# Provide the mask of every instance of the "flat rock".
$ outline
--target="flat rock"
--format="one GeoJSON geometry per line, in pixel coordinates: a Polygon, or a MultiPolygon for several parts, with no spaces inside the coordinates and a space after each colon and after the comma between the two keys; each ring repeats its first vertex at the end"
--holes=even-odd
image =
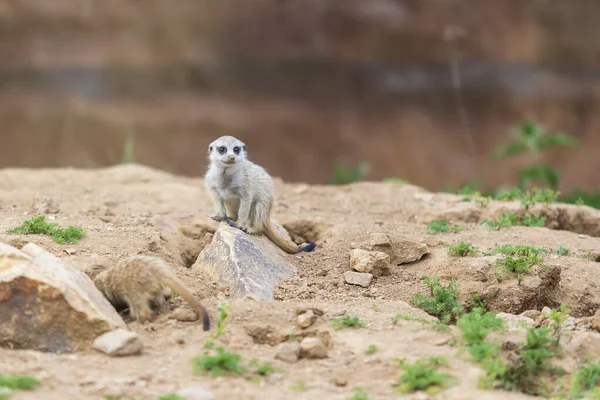
{"type": "Polygon", "coordinates": [[[300,354],[301,358],[315,359],[319,359],[326,358],[328,353],[327,347],[325,345],[319,338],[313,337],[306,337],[301,341],[300,346],[300,354]]]}
{"type": "Polygon", "coordinates": [[[344,272],[344,278],[345,282],[352,285],[356,285],[364,287],[369,287],[373,279],[373,275],[369,273],[362,273],[350,271],[344,272]]]}
{"type": "Polygon", "coordinates": [[[182,307],[178,307],[169,314],[169,319],[174,319],[183,322],[192,322],[197,320],[198,316],[195,311],[192,310],[188,308],[182,307]]]}
{"type": "Polygon", "coordinates": [[[134,332],[121,329],[116,329],[99,336],[93,343],[93,348],[106,354],[112,356],[124,356],[138,354],[142,351],[143,345],[138,335],[134,332]]]}
{"type": "Polygon", "coordinates": [[[301,348],[299,343],[282,343],[278,346],[275,358],[288,363],[294,363],[298,361],[300,357],[301,348]]]}
{"type": "Polygon", "coordinates": [[[379,233],[377,234],[373,234],[369,237],[368,244],[370,250],[382,252],[390,256],[390,260],[395,266],[420,260],[424,255],[430,253],[427,244],[416,238],[405,236],[397,236],[399,237],[387,234],[379,233]],[[387,237],[387,241],[383,239],[387,237]]]}
{"type": "Polygon", "coordinates": [[[107,332],[118,328],[127,329],[123,320],[84,272],[66,266],[56,257],[33,243],[28,243],[20,250],[0,242],[0,345],[10,348],[29,349],[46,352],[72,352],[89,348],[97,337],[107,332]]]}
{"type": "Polygon", "coordinates": [[[350,268],[358,272],[370,273],[377,277],[389,275],[390,271],[390,256],[385,253],[378,251],[368,251],[357,248],[350,251],[350,268]]]}
{"type": "MultiPolygon", "coordinates": [[[[221,223],[214,235],[212,242],[202,250],[192,268],[196,272],[212,280],[230,288],[230,299],[239,299],[249,296],[261,301],[273,301],[274,288],[281,282],[292,277],[295,273],[295,269],[282,257],[285,253],[265,236],[261,235],[250,235],[229,226],[225,223],[221,223]]],[[[288,234],[275,220],[272,224],[283,234],[288,234]]]]}
{"type": "Polygon", "coordinates": [[[572,357],[580,364],[594,362],[598,361],[600,358],[600,334],[593,331],[572,331],[567,334],[561,336],[560,343],[563,347],[566,354],[572,357]]]}
{"type": "Polygon", "coordinates": [[[201,386],[194,386],[185,388],[179,390],[176,394],[188,400],[215,400],[215,396],[212,392],[201,386]]]}

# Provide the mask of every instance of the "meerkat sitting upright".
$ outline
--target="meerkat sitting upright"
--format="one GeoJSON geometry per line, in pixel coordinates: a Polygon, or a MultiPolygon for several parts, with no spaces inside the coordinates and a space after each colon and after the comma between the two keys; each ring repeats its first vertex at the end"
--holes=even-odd
{"type": "Polygon", "coordinates": [[[274,243],[288,253],[311,252],[316,246],[316,242],[311,242],[300,245],[296,245],[291,239],[282,237],[273,227],[270,219],[270,215],[274,198],[274,186],[272,178],[265,169],[247,159],[247,150],[244,143],[232,136],[223,136],[211,143],[208,149],[210,164],[205,177],[205,186],[211,194],[215,205],[216,215],[211,218],[216,221],[224,221],[231,226],[249,234],[264,234],[274,243]]]}
{"type": "Polygon", "coordinates": [[[97,275],[92,281],[115,308],[128,307],[131,316],[139,322],[144,322],[150,320],[153,314],[150,304],[154,305],[160,310],[164,310],[167,305],[166,299],[170,292],[169,288],[176,291],[193,309],[203,322],[203,327],[205,331],[210,329],[210,320],[206,310],[183,285],[175,276],[168,265],[161,258],[142,255],[136,255],[122,260],[97,275]]]}

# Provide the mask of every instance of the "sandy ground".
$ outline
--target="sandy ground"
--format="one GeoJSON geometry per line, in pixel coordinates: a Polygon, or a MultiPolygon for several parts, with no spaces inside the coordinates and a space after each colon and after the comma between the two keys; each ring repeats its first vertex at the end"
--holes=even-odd
{"type": "MultiPolygon", "coordinates": [[[[163,317],[143,326],[133,322],[128,327],[140,334],[145,345],[143,355],[112,359],[93,350],[67,355],[44,354],[32,351],[0,349],[0,372],[34,375],[44,383],[36,392],[19,392],[14,399],[152,399],[188,386],[200,385],[212,391],[218,399],[351,399],[354,387],[363,387],[371,399],[428,398],[425,394],[401,395],[394,390],[401,372],[394,359],[413,359],[429,355],[448,355],[451,373],[458,378],[458,384],[437,396],[450,399],[498,399],[527,398],[520,394],[476,389],[480,369],[449,343],[452,335],[413,321],[390,322],[399,313],[428,318],[427,314],[408,305],[412,295],[425,289],[420,280],[424,274],[458,281],[464,302],[474,293],[495,290],[501,294],[490,303],[493,309],[516,313],[568,301],[576,317],[592,316],[600,304],[596,283],[600,274],[598,264],[577,256],[600,247],[600,239],[581,232],[581,223],[574,231],[517,227],[492,232],[477,222],[505,206],[495,201],[485,208],[451,195],[430,193],[408,184],[361,183],[342,187],[291,185],[276,180],[277,199],[273,215],[296,237],[319,242],[316,252],[284,256],[298,271],[297,276],[279,285],[275,292],[276,302],[232,301],[225,334],[217,343],[240,354],[245,364],[254,358],[272,364],[278,372],[264,379],[198,376],[192,373],[192,357],[204,353],[203,344],[208,335],[197,322],[180,322],[163,317]],[[487,258],[459,259],[448,257],[444,245],[469,240],[484,250],[498,243],[527,244],[553,249],[560,245],[571,249],[570,257],[549,256],[546,263],[560,269],[560,280],[536,292],[534,281],[524,284],[536,293],[531,295],[513,282],[494,284],[485,275],[487,258]],[[431,253],[418,262],[393,267],[390,275],[375,279],[369,288],[346,285],[342,274],[349,269],[349,252],[374,232],[413,237],[428,244],[431,253]],[[325,312],[308,331],[326,338],[330,345],[328,358],[288,364],[274,359],[278,342],[302,333],[295,326],[295,309],[309,304],[325,312]],[[426,222],[446,216],[464,231],[428,236],[426,222]],[[343,314],[360,317],[368,326],[360,329],[333,330],[330,320],[343,314]],[[373,355],[364,354],[371,343],[380,349],[373,355]]],[[[213,207],[199,179],[182,178],[140,166],[129,165],[97,170],[3,170],[0,174],[0,233],[35,215],[34,205],[51,198],[60,208],[55,217],[59,224],[83,226],[88,236],[76,245],[59,245],[42,236],[19,236],[0,234],[0,241],[19,246],[30,240],[61,258],[66,264],[93,274],[111,263],[133,254],[154,254],[168,260],[178,276],[206,306],[215,320],[219,301],[227,296],[227,289],[203,280],[189,268],[205,244],[203,236],[218,227],[209,217],[213,207]]]]}

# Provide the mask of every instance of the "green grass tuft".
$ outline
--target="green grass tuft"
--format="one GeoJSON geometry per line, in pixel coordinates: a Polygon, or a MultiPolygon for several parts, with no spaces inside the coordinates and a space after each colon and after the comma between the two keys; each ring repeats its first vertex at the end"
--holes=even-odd
{"type": "Polygon", "coordinates": [[[456,257],[464,257],[469,256],[473,257],[476,256],[479,250],[479,248],[469,243],[461,242],[456,245],[448,246],[448,255],[456,257]]]}
{"type": "Polygon", "coordinates": [[[241,365],[241,356],[236,353],[230,353],[226,351],[221,347],[216,347],[216,355],[209,355],[207,354],[198,356],[193,359],[193,369],[195,374],[205,374],[210,373],[215,377],[229,375],[239,376],[246,373],[247,369],[241,365]]]}
{"type": "Polygon", "coordinates": [[[367,325],[357,317],[344,316],[342,317],[336,318],[332,320],[332,324],[337,331],[344,328],[361,328],[367,325]]]}
{"type": "Polygon", "coordinates": [[[378,350],[377,346],[373,344],[370,344],[365,352],[366,355],[371,355],[377,352],[378,350]]]}
{"type": "Polygon", "coordinates": [[[571,390],[571,398],[578,399],[585,398],[590,390],[600,388],[600,360],[594,363],[582,365],[574,375],[572,379],[571,390]]]}
{"type": "Polygon", "coordinates": [[[497,221],[492,221],[487,219],[482,222],[482,224],[486,224],[491,231],[493,229],[498,230],[502,228],[507,228],[515,226],[538,227],[545,227],[546,218],[545,216],[527,215],[520,215],[512,213],[503,213],[501,218],[497,221]]]}
{"type": "Polygon", "coordinates": [[[178,394],[171,393],[169,394],[158,397],[158,399],[156,400],[187,400],[187,397],[176,395],[178,394]]]}
{"type": "Polygon", "coordinates": [[[448,365],[444,359],[439,357],[428,357],[420,359],[413,363],[403,363],[400,367],[404,370],[404,374],[400,376],[397,390],[402,393],[408,393],[422,390],[426,390],[431,393],[437,392],[441,389],[449,386],[453,383],[450,375],[438,371],[439,367],[448,365]]]}
{"type": "Polygon", "coordinates": [[[569,249],[564,247],[561,245],[560,245],[556,248],[555,252],[557,255],[562,256],[567,256],[570,254],[570,250],[569,249]]]}
{"type": "Polygon", "coordinates": [[[366,393],[363,389],[359,387],[355,387],[354,390],[355,394],[350,398],[347,400],[368,400],[368,397],[366,393]]]}
{"type": "Polygon", "coordinates": [[[433,234],[447,232],[458,232],[462,230],[462,228],[460,227],[449,227],[448,225],[449,221],[446,219],[444,220],[437,220],[433,221],[427,225],[428,231],[429,234],[433,234]]]}
{"type": "Polygon", "coordinates": [[[18,227],[12,228],[7,231],[8,234],[41,235],[46,235],[52,238],[57,244],[76,243],[85,237],[85,233],[82,228],[71,226],[66,227],[68,228],[59,228],[57,223],[51,223],[46,221],[45,216],[38,216],[25,221],[18,227]]]}
{"type": "Polygon", "coordinates": [[[430,288],[430,293],[418,293],[413,296],[411,300],[411,304],[422,309],[429,314],[439,318],[442,323],[447,324],[453,321],[464,311],[462,306],[458,303],[459,291],[456,281],[451,281],[447,286],[442,287],[438,277],[431,279],[425,275],[423,282],[430,288]]]}

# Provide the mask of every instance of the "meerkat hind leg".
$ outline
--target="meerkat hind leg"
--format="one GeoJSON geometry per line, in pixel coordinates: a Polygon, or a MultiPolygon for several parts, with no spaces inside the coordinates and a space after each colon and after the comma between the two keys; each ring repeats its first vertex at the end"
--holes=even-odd
{"type": "Polygon", "coordinates": [[[135,320],[141,323],[143,323],[151,319],[153,315],[152,309],[150,307],[148,299],[144,297],[143,299],[133,299],[128,296],[123,300],[128,304],[130,312],[130,316],[135,320]]]}

